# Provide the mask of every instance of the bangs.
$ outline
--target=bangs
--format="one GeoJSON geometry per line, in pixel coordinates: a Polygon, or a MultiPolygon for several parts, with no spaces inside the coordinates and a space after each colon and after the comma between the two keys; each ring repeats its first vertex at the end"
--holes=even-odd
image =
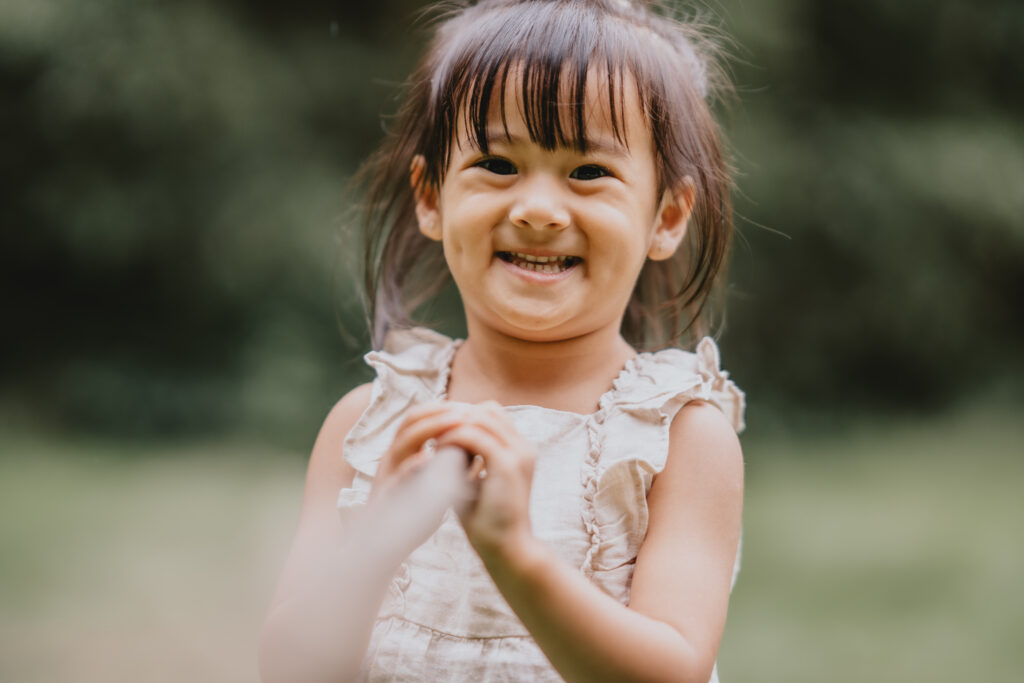
{"type": "Polygon", "coordinates": [[[428,160],[427,181],[441,183],[448,165],[452,143],[460,129],[465,131],[472,145],[488,153],[488,130],[496,115],[490,110],[496,106],[507,138],[510,111],[522,116],[531,141],[546,149],[571,148],[585,154],[588,150],[586,122],[594,114],[607,115],[615,141],[628,147],[623,117],[627,76],[634,77],[642,111],[650,113],[649,81],[640,55],[637,27],[585,2],[533,2],[493,9],[477,18],[469,16],[475,8],[468,9],[462,18],[474,21],[474,31],[461,31],[455,26],[446,26],[439,36],[443,48],[431,84],[429,137],[420,146],[428,160]],[[588,76],[599,87],[597,100],[591,93],[590,103],[603,102],[603,112],[587,112],[588,76]]]}
{"type": "Polygon", "coordinates": [[[629,148],[624,117],[629,107],[638,106],[654,147],[658,192],[691,186],[695,191],[685,245],[670,260],[645,263],[623,318],[623,335],[634,344],[678,342],[686,335],[701,337],[711,316],[705,308],[722,271],[732,231],[731,174],[709,101],[728,90],[728,79],[714,58],[718,51],[707,26],[654,11],[656,3],[645,0],[450,0],[438,6],[434,37],[410,80],[399,112],[397,129],[363,169],[370,182],[366,205],[365,282],[375,345],[392,325],[411,325],[418,308],[451,283],[442,248],[421,234],[416,213],[418,191],[442,186],[456,144],[469,144],[486,155],[496,136],[511,140],[510,125],[522,121],[530,142],[547,150],[570,149],[587,154],[599,139],[588,139],[588,126],[598,121],[596,133],[615,137],[607,142],[629,148]]]}

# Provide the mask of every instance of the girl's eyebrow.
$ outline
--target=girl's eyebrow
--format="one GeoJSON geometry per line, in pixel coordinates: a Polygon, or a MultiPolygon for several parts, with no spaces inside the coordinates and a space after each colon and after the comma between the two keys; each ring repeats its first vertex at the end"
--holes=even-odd
{"type": "MultiPolygon", "coordinates": [[[[585,138],[587,152],[598,152],[611,155],[622,156],[628,156],[628,149],[622,144],[614,140],[607,140],[603,138],[585,138]]],[[[515,135],[507,134],[502,130],[488,130],[485,139],[488,146],[497,143],[502,143],[520,146],[529,144],[533,141],[515,135]]]]}

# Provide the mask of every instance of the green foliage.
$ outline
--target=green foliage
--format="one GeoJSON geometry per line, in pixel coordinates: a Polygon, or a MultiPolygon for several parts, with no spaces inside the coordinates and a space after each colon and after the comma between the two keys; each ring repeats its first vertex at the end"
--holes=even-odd
{"type": "MultiPolygon", "coordinates": [[[[199,432],[243,428],[304,444],[333,399],[367,376],[358,359],[366,344],[356,281],[354,243],[344,224],[357,197],[344,191],[351,173],[381,137],[380,115],[394,111],[397,86],[411,67],[423,36],[412,27],[421,3],[405,0],[346,5],[320,0],[296,8],[272,2],[0,1],[0,123],[8,134],[0,160],[3,187],[0,240],[7,334],[0,338],[0,412],[53,426],[130,433],[199,432]]],[[[1021,134],[1024,8],[1014,3],[771,0],[757,4],[722,0],[712,7],[738,46],[733,64],[740,102],[726,117],[738,169],[738,236],[724,361],[751,398],[751,426],[771,407],[796,413],[933,408],[999,380],[1015,385],[1024,374],[1024,267],[1024,138],[1021,134]]],[[[441,325],[454,330],[449,305],[440,305],[441,325]]]]}
{"type": "Polygon", "coordinates": [[[1020,89],[1007,86],[1024,71],[1024,56],[1010,47],[1024,39],[1024,8],[1011,2],[965,3],[813,2],[809,0],[778,0],[760,6],[730,2],[726,17],[744,50],[735,70],[741,96],[730,126],[740,172],[737,211],[741,235],[737,245],[725,356],[735,376],[750,393],[754,412],[763,401],[836,413],[852,410],[930,410],[994,383],[1019,382],[1022,375],[1024,268],[1024,143],[1019,122],[1024,110],[1020,89]]]}
{"type": "Polygon", "coordinates": [[[124,432],[189,431],[256,425],[271,433],[310,436],[326,407],[362,372],[354,359],[364,340],[358,296],[346,272],[353,252],[343,230],[346,179],[380,131],[375,119],[391,91],[374,86],[363,64],[374,63],[373,75],[385,77],[399,53],[354,34],[358,27],[323,24],[269,34],[241,17],[202,3],[106,2],[7,3],[0,8],[0,80],[5,96],[7,129],[22,132],[6,156],[8,230],[0,237],[6,289],[20,293],[8,324],[24,333],[5,337],[3,368],[9,402],[27,402],[46,422],[124,432]]]}

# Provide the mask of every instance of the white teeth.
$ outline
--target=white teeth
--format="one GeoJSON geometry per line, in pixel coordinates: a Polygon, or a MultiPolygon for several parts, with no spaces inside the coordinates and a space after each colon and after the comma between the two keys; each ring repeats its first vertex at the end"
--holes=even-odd
{"type": "Polygon", "coordinates": [[[574,257],[566,255],[556,256],[537,256],[516,252],[501,252],[503,259],[523,269],[542,273],[553,274],[563,272],[576,263],[574,257]]]}
{"type": "Polygon", "coordinates": [[[511,252],[512,256],[518,259],[532,263],[537,263],[541,264],[558,261],[563,261],[568,257],[564,256],[536,256],[515,252],[511,252]]]}
{"type": "Polygon", "coordinates": [[[529,270],[536,272],[549,273],[557,273],[564,269],[556,264],[543,264],[526,262],[521,264],[520,267],[529,270]]]}

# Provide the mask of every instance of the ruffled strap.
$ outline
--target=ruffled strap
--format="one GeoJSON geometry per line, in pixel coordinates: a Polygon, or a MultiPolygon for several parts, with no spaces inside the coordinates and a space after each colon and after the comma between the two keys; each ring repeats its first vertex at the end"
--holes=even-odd
{"type": "Polygon", "coordinates": [[[452,358],[461,342],[425,328],[417,328],[393,330],[386,337],[383,349],[369,352],[364,357],[365,362],[377,372],[372,385],[370,401],[363,414],[347,435],[343,447],[345,460],[359,472],[369,477],[375,476],[379,460],[390,445],[407,409],[419,403],[444,398],[446,394],[452,358]]]}
{"type": "Polygon", "coordinates": [[[642,353],[633,358],[616,380],[612,391],[604,397],[600,413],[612,413],[617,407],[632,412],[639,410],[651,410],[670,420],[683,405],[694,400],[708,401],[720,409],[738,433],[744,429],[745,395],[720,367],[720,352],[713,339],[705,336],[697,345],[694,353],[677,349],[667,349],[652,353],[642,353]]]}
{"type": "Polygon", "coordinates": [[[582,522],[591,540],[581,570],[593,577],[596,570],[622,569],[635,557],[647,526],[646,494],[656,474],[663,469],[668,455],[670,424],[680,408],[692,400],[704,400],[719,408],[737,431],[743,430],[744,395],[720,367],[718,347],[711,338],[702,338],[694,352],[672,349],[639,354],[630,360],[616,379],[611,390],[602,397],[598,411],[587,419],[589,448],[580,473],[583,490],[582,522]]]}
{"type": "Polygon", "coordinates": [[[745,395],[729,377],[729,373],[721,369],[718,345],[709,337],[704,337],[696,347],[697,369],[702,379],[701,392],[707,395],[707,400],[717,406],[730,421],[735,431],[740,434],[744,429],[745,395]]]}

